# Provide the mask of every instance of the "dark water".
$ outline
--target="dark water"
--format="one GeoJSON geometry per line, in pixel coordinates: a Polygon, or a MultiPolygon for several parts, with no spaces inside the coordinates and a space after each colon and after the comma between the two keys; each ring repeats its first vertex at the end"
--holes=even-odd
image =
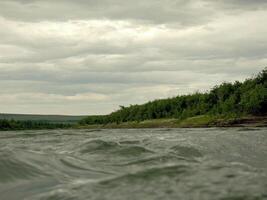
{"type": "Polygon", "coordinates": [[[96,200],[113,200],[130,200],[134,199],[143,200],[155,199],[164,200],[172,199],[199,200],[256,200],[267,199],[267,128],[256,129],[236,128],[219,129],[157,129],[135,130],[64,130],[42,131],[0,132],[0,200],[7,200],[96,200]]]}

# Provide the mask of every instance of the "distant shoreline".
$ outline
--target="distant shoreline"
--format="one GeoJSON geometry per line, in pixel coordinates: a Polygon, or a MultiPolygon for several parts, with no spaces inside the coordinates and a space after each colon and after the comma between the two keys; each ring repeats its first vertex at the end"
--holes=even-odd
{"type": "Polygon", "coordinates": [[[201,128],[224,127],[230,127],[228,128],[235,127],[267,127],[267,116],[248,116],[236,117],[224,116],[200,115],[195,117],[187,118],[182,120],[176,119],[161,119],[147,120],[138,122],[136,121],[130,122],[126,122],[115,124],[117,123],[101,124],[87,125],[71,124],[67,125],[61,124],[46,124],[34,126],[35,122],[31,122],[34,124],[31,126],[21,127],[19,128],[13,127],[2,129],[4,128],[0,128],[0,131],[12,131],[35,130],[52,130],[59,129],[57,130],[78,129],[138,129],[143,129],[150,128],[148,129],[159,128],[201,128]]]}
{"type": "Polygon", "coordinates": [[[98,124],[94,125],[81,125],[76,128],[81,129],[125,129],[129,128],[133,129],[150,128],[200,128],[223,127],[267,127],[267,116],[254,116],[234,117],[210,116],[203,115],[189,118],[183,120],[173,119],[163,119],[147,120],[139,122],[125,122],[117,124],[113,123],[102,125],[98,124]]]}

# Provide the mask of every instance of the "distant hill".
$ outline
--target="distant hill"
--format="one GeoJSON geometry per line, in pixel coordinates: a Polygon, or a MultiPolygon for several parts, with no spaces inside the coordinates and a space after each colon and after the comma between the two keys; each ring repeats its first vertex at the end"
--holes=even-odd
{"type": "Polygon", "coordinates": [[[0,113],[0,120],[3,119],[9,120],[24,121],[38,121],[50,123],[69,123],[71,124],[76,123],[81,120],[87,117],[88,116],[76,116],[58,115],[41,115],[23,114],[8,114],[0,113]]]}

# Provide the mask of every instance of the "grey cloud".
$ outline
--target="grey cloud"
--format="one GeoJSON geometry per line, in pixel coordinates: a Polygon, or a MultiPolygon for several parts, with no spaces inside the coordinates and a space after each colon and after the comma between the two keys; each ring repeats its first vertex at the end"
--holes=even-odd
{"type": "Polygon", "coordinates": [[[195,1],[189,0],[149,0],[145,1],[141,0],[134,1],[128,0],[121,1],[115,0],[87,1],[83,0],[78,0],[74,1],[70,0],[60,0],[56,1],[42,0],[31,1],[19,0],[4,0],[0,2],[1,14],[4,17],[12,19],[31,21],[50,20],[54,21],[55,20],[84,19],[104,19],[127,20],[139,20],[151,23],[165,23],[174,22],[186,26],[200,24],[210,20],[209,16],[212,14],[212,9],[207,9],[200,4],[196,4],[199,0],[195,1]]]}
{"type": "Polygon", "coordinates": [[[253,10],[257,9],[261,10],[266,8],[267,6],[267,2],[264,0],[206,0],[204,1],[208,2],[215,7],[220,9],[227,10],[248,10],[253,10]]]}
{"type": "Polygon", "coordinates": [[[56,0],[2,0],[0,3],[0,12],[3,17],[17,20],[36,21],[48,20],[53,21],[65,21],[71,19],[102,19],[125,20],[139,20],[151,23],[167,24],[174,23],[184,26],[192,26],[206,23],[216,18],[216,14],[230,10],[244,10],[265,9],[267,4],[265,0],[193,0],[145,0],[147,1],[139,0],[126,0],[122,1],[118,0],[101,0],[97,1],[85,0],[56,0]]]}
{"type": "MultiPolygon", "coordinates": [[[[83,69],[91,71],[141,71],[154,68],[156,70],[164,69],[171,70],[179,70],[182,66],[176,66],[182,60],[188,60],[194,62],[194,60],[212,60],[244,58],[256,59],[260,60],[266,57],[267,51],[265,47],[267,44],[266,33],[267,35],[267,28],[262,25],[266,16],[263,12],[241,16],[240,21],[241,25],[237,26],[230,21],[226,26],[230,26],[229,28],[221,27],[217,28],[217,24],[209,24],[205,27],[196,29],[193,33],[178,35],[181,30],[173,28],[163,29],[163,32],[155,36],[155,38],[147,41],[135,41],[136,36],[130,37],[124,36],[120,37],[120,32],[115,31],[109,27],[100,27],[101,36],[105,36],[105,32],[114,34],[110,39],[106,39],[100,38],[96,35],[90,40],[83,38],[76,40],[77,37],[63,38],[59,36],[52,37],[51,35],[45,36],[36,36],[30,37],[30,33],[20,33],[16,30],[0,30],[0,34],[1,38],[0,45],[5,46],[4,49],[10,49],[10,55],[0,57],[0,62],[7,63],[25,64],[30,66],[44,63],[47,65],[54,65],[54,67],[70,67],[74,66],[83,69]],[[243,23],[241,19],[251,18],[251,16],[255,19],[250,19],[250,24],[243,23]],[[255,27],[248,30],[248,25],[255,27]],[[171,69],[170,64],[175,67],[171,69]]],[[[134,24],[130,31],[134,30],[138,25],[134,24]]],[[[151,25],[143,27],[148,29],[154,27],[151,25]]],[[[82,27],[81,32],[89,30],[82,27]]],[[[31,28],[34,30],[36,24],[31,28]]],[[[235,17],[235,20],[240,18],[235,17]]],[[[96,31],[99,28],[95,27],[96,31]]]]}
{"type": "Polygon", "coordinates": [[[267,16],[266,11],[266,1],[216,0],[160,0],[134,1],[126,0],[122,1],[108,0],[97,1],[87,0],[0,0],[0,23],[1,27],[0,32],[0,112],[79,114],[99,114],[107,113],[115,109],[120,105],[126,105],[145,102],[152,99],[162,98],[199,91],[205,91],[215,85],[225,81],[243,80],[248,77],[259,72],[267,65],[267,28],[263,25],[267,16]]]}
{"type": "MultiPolygon", "coordinates": [[[[10,70],[3,71],[0,75],[0,80],[7,81],[26,82],[30,80],[35,82],[38,87],[34,89],[44,91],[44,87],[46,87],[46,92],[55,91],[51,86],[56,86],[58,90],[66,85],[62,91],[69,94],[72,90],[71,94],[83,92],[100,92],[111,95],[113,93],[121,92],[124,88],[126,90],[133,87],[147,86],[148,87],[155,85],[166,85],[170,84],[175,85],[196,84],[202,82],[204,76],[206,81],[211,80],[227,80],[232,81],[233,77],[227,75],[220,74],[218,79],[218,67],[212,69],[217,73],[208,73],[199,69],[186,69],[178,71],[160,71],[126,72],[100,72],[72,71],[63,71],[56,72],[39,69],[23,69],[14,71],[10,70]],[[121,88],[118,91],[117,88],[121,88]]],[[[233,76],[237,78],[237,73],[233,76]]],[[[62,94],[62,92],[58,91],[56,92],[62,94]]],[[[239,75],[240,78],[245,77],[239,75]]],[[[240,67],[239,70],[244,69],[240,67]]]]}

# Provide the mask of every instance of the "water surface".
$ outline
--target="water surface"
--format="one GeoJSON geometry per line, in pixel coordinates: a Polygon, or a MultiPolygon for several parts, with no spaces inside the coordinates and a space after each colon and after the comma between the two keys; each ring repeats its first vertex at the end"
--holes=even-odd
{"type": "Polygon", "coordinates": [[[125,130],[50,130],[34,131],[0,132],[0,200],[6,200],[97,200],[108,200],[156,199],[215,200],[256,200],[267,199],[267,128],[212,128],[210,129],[151,129],[125,130]]]}

